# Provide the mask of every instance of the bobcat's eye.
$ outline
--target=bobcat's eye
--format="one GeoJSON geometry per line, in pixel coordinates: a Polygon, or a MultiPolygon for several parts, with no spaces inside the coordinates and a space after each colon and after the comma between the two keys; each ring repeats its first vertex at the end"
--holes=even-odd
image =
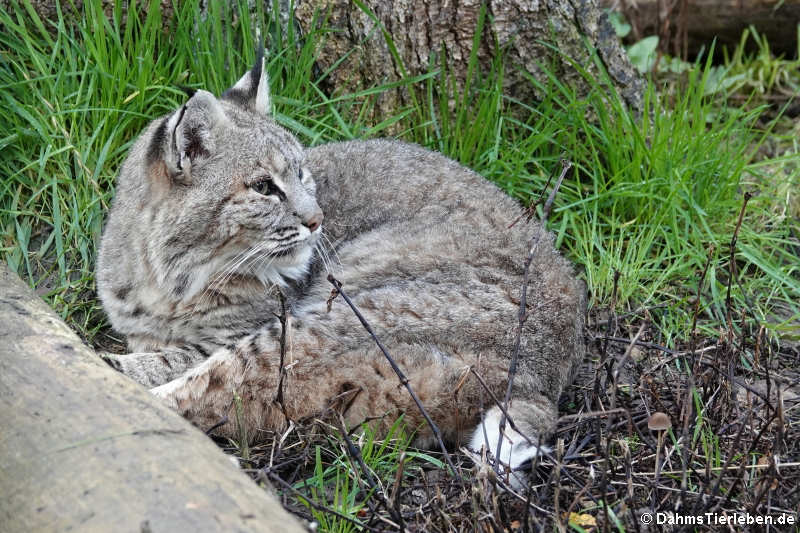
{"type": "Polygon", "coordinates": [[[256,192],[265,196],[275,195],[282,199],[286,197],[279,187],[278,187],[270,177],[264,177],[250,184],[250,188],[256,192]]]}

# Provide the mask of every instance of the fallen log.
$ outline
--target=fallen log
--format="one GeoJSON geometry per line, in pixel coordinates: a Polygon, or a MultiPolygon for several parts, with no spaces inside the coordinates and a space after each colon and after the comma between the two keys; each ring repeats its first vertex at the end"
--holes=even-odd
{"type": "Polygon", "coordinates": [[[797,27],[800,22],[800,0],[786,0],[782,1],[762,0],[599,0],[599,6],[622,11],[632,26],[631,40],[636,41],[648,35],[660,35],[665,52],[678,56],[685,50],[689,58],[694,57],[703,47],[707,50],[715,39],[718,53],[724,45],[730,52],[739,43],[744,30],[751,25],[768,40],[773,53],[784,54],[789,58],[796,57],[798,41],[797,27]]]}
{"type": "Polygon", "coordinates": [[[272,496],[248,479],[202,432],[163,405],[145,389],[110,368],[67,327],[54,312],[0,261],[0,532],[45,531],[196,532],[205,531],[303,532],[304,528],[272,496]]]}

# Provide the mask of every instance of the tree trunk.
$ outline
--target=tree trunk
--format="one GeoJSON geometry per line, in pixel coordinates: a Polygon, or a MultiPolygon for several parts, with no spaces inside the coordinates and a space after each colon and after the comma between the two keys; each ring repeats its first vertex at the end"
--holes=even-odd
{"type": "MultiPolygon", "coordinates": [[[[329,88],[359,89],[397,80],[404,73],[415,75],[427,73],[434,57],[438,65],[445,65],[463,88],[482,5],[486,4],[487,18],[477,51],[480,70],[488,72],[496,50],[505,50],[507,60],[504,81],[507,94],[526,103],[541,97],[519,69],[524,70],[540,81],[547,83],[541,65],[553,69],[561,82],[586,93],[588,84],[566,58],[571,58],[596,77],[597,72],[584,38],[594,48],[626,103],[634,110],[640,110],[643,83],[629,61],[605,15],[592,0],[367,0],[363,2],[367,9],[363,9],[350,0],[297,0],[294,15],[303,33],[310,32],[315,11],[327,16],[327,23],[332,29],[319,53],[318,64],[322,70],[327,70],[349,51],[354,50],[330,75],[329,88]],[[393,43],[399,60],[394,57],[389,42],[393,43]]],[[[391,112],[404,103],[404,93],[398,91],[384,94],[379,102],[381,113],[391,112]]]]}
{"type": "MultiPolygon", "coordinates": [[[[329,91],[353,91],[399,80],[404,73],[412,76],[427,73],[430,68],[444,65],[457,82],[457,90],[463,88],[482,5],[486,6],[486,21],[477,49],[479,72],[488,72],[497,50],[505,51],[507,60],[504,75],[506,94],[523,102],[542,98],[520,70],[527,72],[540,82],[547,83],[542,64],[554,71],[560,82],[578,89],[579,94],[587,92],[588,83],[569,62],[569,57],[596,78],[598,73],[586,43],[594,48],[623,99],[631,109],[640,110],[643,82],[630,63],[605,14],[598,8],[595,0],[364,0],[358,3],[350,0],[280,0],[281,19],[289,20],[289,8],[293,4],[296,24],[302,36],[313,30],[314,15],[318,13],[329,29],[319,51],[318,62],[321,72],[330,69],[343,57],[348,56],[328,76],[325,88],[329,91]],[[390,41],[398,54],[393,57],[390,41]]],[[[376,120],[380,121],[408,102],[408,92],[402,88],[379,95],[376,120]]],[[[36,0],[34,6],[43,18],[53,18],[56,0],[36,0]]],[[[164,25],[170,24],[171,8],[163,8],[164,25]]],[[[268,14],[273,6],[272,0],[261,0],[268,14]]],[[[170,6],[170,1],[161,1],[162,6],[170,6]]],[[[0,0],[1,7],[10,0],[0,0]]]]}
{"type": "Polygon", "coordinates": [[[108,367],[0,260],[0,474],[0,530],[9,532],[36,531],[138,531],[144,532],[221,531],[301,532],[305,530],[274,498],[247,478],[203,433],[163,405],[145,389],[108,367]]]}
{"type": "Polygon", "coordinates": [[[704,46],[707,51],[715,38],[717,51],[721,50],[723,45],[730,50],[739,44],[742,33],[748,26],[752,26],[767,39],[772,50],[777,54],[783,53],[790,57],[796,57],[798,42],[797,26],[800,21],[800,0],[600,0],[600,5],[623,12],[632,27],[630,38],[635,41],[650,35],[658,35],[661,39],[660,46],[663,51],[679,57],[685,53],[690,58],[695,57],[704,46]]]}

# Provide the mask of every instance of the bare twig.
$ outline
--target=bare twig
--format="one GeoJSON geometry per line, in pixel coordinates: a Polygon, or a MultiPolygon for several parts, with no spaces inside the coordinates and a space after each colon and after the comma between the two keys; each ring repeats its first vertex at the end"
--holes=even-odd
{"type": "Polygon", "coordinates": [[[627,410],[624,408],[617,408],[608,410],[598,411],[581,412],[575,414],[563,415],[558,419],[557,423],[560,423],[572,420],[576,420],[579,422],[598,417],[610,416],[616,414],[626,414],[627,410]]]}
{"type": "MultiPolygon", "coordinates": [[[[633,347],[639,343],[639,339],[643,333],[648,323],[643,321],[634,337],[630,342],[623,355],[620,359],[613,371],[613,377],[615,384],[618,378],[620,369],[623,368],[627,361],[631,356],[633,347]]],[[[614,389],[616,392],[616,385],[614,389]]],[[[614,407],[612,403],[612,410],[614,407]]]]}
{"type": "MultiPolygon", "coordinates": [[[[398,466],[395,475],[395,482],[393,487],[391,500],[393,507],[399,516],[401,512],[401,500],[402,484],[404,473],[406,457],[406,452],[401,452],[399,457],[398,466]]],[[[403,523],[401,522],[401,527],[403,527],[403,523]]]]}
{"type": "Polygon", "coordinates": [[[207,436],[212,434],[215,430],[229,422],[229,419],[227,415],[224,415],[220,420],[204,432],[207,436]]]}
{"type": "MultiPolygon", "coordinates": [[[[719,489],[724,473],[728,468],[734,459],[735,453],[729,453],[711,489],[710,494],[711,498],[716,498],[719,493],[719,489]]],[[[741,421],[740,427],[734,440],[731,449],[734,450],[738,450],[745,428],[750,422],[752,415],[752,407],[748,412],[746,419],[741,421]]],[[[713,500],[709,499],[705,505],[701,509],[699,514],[706,512],[713,503],[713,500]]],[[[719,503],[714,507],[717,508],[723,504],[719,503]]],[[[695,505],[695,509],[698,503],[703,503],[698,501],[695,505]]],[[[693,508],[692,513],[697,512],[693,508]]]]}
{"type": "MultiPolygon", "coordinates": [[[[608,491],[609,476],[609,471],[611,467],[610,452],[611,439],[605,437],[605,446],[603,446],[603,463],[604,467],[600,473],[600,486],[601,494],[605,495],[608,491]]],[[[609,518],[609,513],[608,504],[604,496],[601,501],[604,518],[603,523],[603,529],[604,533],[609,533],[611,522],[609,518]]],[[[598,430],[598,434],[600,434],[600,426],[599,419],[595,419],[598,430]]]]}
{"type": "MultiPolygon", "coordinates": [[[[529,204],[527,208],[508,226],[508,230],[515,225],[525,216],[528,223],[535,214],[536,206],[541,203],[545,192],[549,187],[553,177],[551,173],[545,185],[541,190],[537,199],[529,204]]],[[[544,207],[549,210],[551,201],[549,201],[544,207]]],[[[567,154],[563,152],[562,157],[562,161],[564,161],[567,154]]]]}
{"type": "MultiPolygon", "coordinates": [[[[741,470],[750,471],[756,471],[772,469],[774,465],[772,463],[764,464],[751,464],[741,463],[743,464],[732,466],[725,466],[711,467],[710,470],[715,473],[724,472],[733,472],[741,470]]],[[[675,476],[682,473],[682,470],[661,470],[660,475],[675,476]]],[[[781,463],[780,467],[793,468],[800,467],[800,462],[789,462],[785,463],[781,463]]],[[[635,476],[655,476],[656,472],[654,471],[639,471],[634,473],[635,476]]]]}
{"type": "MultiPolygon", "coordinates": [[[[631,355],[634,347],[643,333],[648,323],[643,321],[634,337],[628,345],[623,355],[612,370],[612,393],[610,399],[610,405],[609,410],[616,410],[616,401],[618,386],[619,371],[624,367],[631,355]]],[[[611,428],[612,420],[610,417],[606,421],[606,433],[610,432],[611,428]]]]}
{"type": "Polygon", "coordinates": [[[735,228],[731,238],[729,254],[729,266],[730,270],[726,294],[726,320],[729,330],[732,330],[731,303],[731,287],[733,280],[737,278],[735,258],[735,250],[738,237],[738,233],[742,224],[745,211],[748,202],[752,196],[750,192],[745,192],[743,202],[735,228]]]}
{"type": "MultiPolygon", "coordinates": [[[[616,310],[618,291],[618,287],[620,276],[619,270],[615,268],[613,276],[613,285],[611,299],[611,303],[609,311],[612,320],[609,320],[607,327],[607,333],[606,337],[611,337],[612,331],[617,327],[616,310]]],[[[613,360],[609,361],[607,352],[608,348],[608,341],[603,343],[600,361],[600,368],[606,368],[606,381],[612,380],[613,360]]],[[[595,395],[599,394],[599,383],[596,379],[595,384],[595,395]]]]}
{"type": "Polygon", "coordinates": [[[712,245],[708,252],[706,262],[698,284],[695,299],[695,304],[690,333],[690,345],[691,363],[687,377],[688,383],[684,405],[684,415],[681,436],[683,444],[681,452],[682,464],[681,491],[678,501],[679,509],[682,505],[688,484],[689,449],[690,448],[689,433],[690,417],[694,414],[694,406],[693,397],[695,389],[694,376],[697,371],[696,348],[696,330],[704,281],[713,258],[715,250],[712,245]]]}
{"type": "MultiPolygon", "coordinates": [[[[513,420],[502,403],[497,398],[479,374],[475,371],[473,367],[470,367],[470,371],[478,380],[482,386],[489,394],[492,400],[501,411],[506,418],[511,428],[522,436],[530,444],[534,444],[533,440],[525,434],[520,431],[514,423],[513,420]]],[[[553,455],[537,443],[538,452],[534,459],[535,460],[540,456],[550,459],[554,464],[558,465],[558,470],[563,469],[562,463],[556,459],[553,455]]],[[[564,472],[569,479],[577,484],[581,484],[566,470],[564,472]]],[[[619,409],[614,412],[625,412],[625,409],[619,409]]],[[[597,503],[591,495],[589,496],[597,503]]],[[[484,433],[484,440],[486,438],[484,433]]]]}
{"type": "Polygon", "coordinates": [[[442,451],[446,461],[450,467],[453,476],[460,480],[462,479],[455,467],[442,439],[440,431],[438,427],[429,416],[410,384],[408,379],[396,363],[387,350],[379,340],[369,324],[343,289],[342,284],[333,275],[329,274],[327,278],[348,305],[384,355],[403,386],[406,388],[413,400],[433,432],[442,451]]]}
{"type": "Polygon", "coordinates": [[[495,456],[498,460],[501,456],[503,437],[507,418],[505,414],[507,412],[517,368],[520,352],[521,336],[524,324],[527,319],[527,293],[531,264],[535,255],[556,195],[567,173],[572,166],[570,161],[562,158],[561,162],[562,168],[561,173],[543,208],[541,223],[542,231],[538,232],[530,239],[529,252],[525,262],[518,315],[518,322],[514,345],[508,375],[508,384],[503,403],[504,407],[499,426],[499,436],[495,456]]]}
{"type": "Polygon", "coordinates": [[[288,424],[289,419],[284,402],[284,381],[286,374],[285,360],[287,328],[288,319],[286,307],[286,300],[282,291],[278,291],[281,308],[281,313],[278,317],[281,325],[280,346],[279,375],[279,382],[277,388],[276,396],[274,400],[279,406],[288,424]]]}
{"type": "Polygon", "coordinates": [[[668,304],[656,304],[658,305],[645,306],[641,306],[631,311],[614,315],[614,316],[604,320],[596,320],[593,322],[587,324],[587,328],[591,330],[598,329],[603,326],[607,326],[609,321],[613,321],[616,323],[622,319],[630,317],[637,317],[642,313],[648,314],[652,311],[667,308],[668,304]]]}
{"type": "Polygon", "coordinates": [[[529,437],[520,431],[509,414],[508,413],[503,405],[478,373],[474,369],[474,367],[470,366],[469,370],[477,379],[486,392],[487,392],[494,403],[501,411],[506,418],[511,428],[522,436],[530,444],[534,444],[534,441],[529,437]]]}
{"type": "MultiPolygon", "coordinates": [[[[750,457],[758,443],[777,417],[780,414],[776,411],[766,420],[757,434],[750,444],[750,445],[744,457],[750,457]]],[[[724,502],[718,503],[717,507],[728,504],[731,500],[733,494],[737,486],[742,480],[746,465],[745,461],[741,461],[739,467],[740,476],[735,477],[731,485],[727,490],[724,502]]],[[[752,415],[752,411],[748,411],[748,420],[752,415]]],[[[720,473],[719,480],[722,477],[722,473],[720,473]]],[[[728,462],[726,460],[726,466],[728,466],[728,462]]]]}

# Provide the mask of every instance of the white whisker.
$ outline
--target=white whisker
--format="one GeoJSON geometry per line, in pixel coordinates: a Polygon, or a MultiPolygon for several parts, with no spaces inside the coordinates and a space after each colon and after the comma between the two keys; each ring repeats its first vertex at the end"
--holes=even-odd
{"type": "Polygon", "coordinates": [[[326,248],[326,253],[330,264],[332,269],[336,266],[341,271],[342,264],[339,256],[334,245],[329,238],[324,230],[321,233],[321,238],[320,243],[326,248]],[[324,245],[323,240],[327,243],[327,247],[324,245]]]}
{"type": "Polygon", "coordinates": [[[225,265],[214,277],[204,290],[200,297],[193,307],[193,314],[199,311],[208,296],[210,299],[211,292],[223,286],[235,272],[239,270],[245,263],[258,253],[263,246],[263,243],[259,243],[238,253],[230,260],[225,265]]]}
{"type": "Polygon", "coordinates": [[[329,264],[324,250],[321,245],[321,241],[318,241],[314,246],[315,251],[317,252],[325,270],[328,273],[332,273],[331,269],[329,264]]]}

